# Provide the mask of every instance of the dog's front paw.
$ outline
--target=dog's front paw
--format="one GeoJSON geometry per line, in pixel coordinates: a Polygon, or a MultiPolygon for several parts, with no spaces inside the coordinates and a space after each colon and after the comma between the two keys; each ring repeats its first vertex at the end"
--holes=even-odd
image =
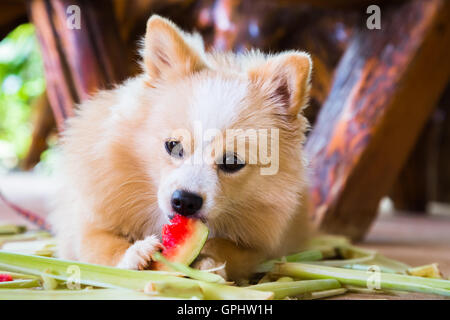
{"type": "Polygon", "coordinates": [[[139,240],[137,241],[127,249],[124,255],[118,264],[117,267],[125,269],[143,270],[149,267],[152,260],[152,254],[162,249],[162,246],[156,236],[152,235],[147,237],[143,240],[139,240]]]}
{"type": "Polygon", "coordinates": [[[225,268],[225,263],[222,263],[218,262],[212,258],[207,256],[203,257],[201,256],[194,262],[193,266],[194,268],[205,271],[209,271],[215,273],[219,275],[225,279],[227,279],[227,274],[225,268]]]}

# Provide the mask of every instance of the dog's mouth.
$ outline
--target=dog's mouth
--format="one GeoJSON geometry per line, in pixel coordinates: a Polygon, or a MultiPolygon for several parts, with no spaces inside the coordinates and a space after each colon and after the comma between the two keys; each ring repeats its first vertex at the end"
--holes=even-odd
{"type": "MultiPolygon", "coordinates": [[[[188,218],[197,219],[206,224],[207,224],[207,218],[201,213],[196,214],[188,216],[187,216],[188,218]]],[[[172,220],[175,216],[175,215],[179,213],[171,212],[168,216],[169,220],[172,220]]]]}

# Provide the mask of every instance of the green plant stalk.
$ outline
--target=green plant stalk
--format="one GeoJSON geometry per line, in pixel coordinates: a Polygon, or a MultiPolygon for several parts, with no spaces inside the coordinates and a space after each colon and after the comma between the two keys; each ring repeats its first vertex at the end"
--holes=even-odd
{"type": "Polygon", "coordinates": [[[173,270],[181,273],[190,278],[202,281],[216,283],[225,283],[226,281],[220,275],[191,268],[190,267],[180,263],[172,262],[168,261],[161,253],[157,252],[152,255],[153,260],[157,261],[164,264],[168,267],[173,270]]]}
{"type": "Polygon", "coordinates": [[[39,279],[27,279],[25,280],[16,280],[12,281],[0,282],[0,288],[1,290],[5,289],[24,288],[30,288],[37,287],[41,286],[41,283],[39,279]]]}
{"type": "MultiPolygon", "coordinates": [[[[346,250],[360,256],[352,259],[361,259],[359,260],[348,261],[341,262],[345,260],[329,260],[323,264],[331,266],[343,266],[349,264],[362,264],[360,263],[375,265],[390,271],[405,274],[407,270],[411,267],[404,263],[386,257],[379,254],[374,251],[361,248],[351,245],[349,240],[345,237],[332,235],[321,235],[310,240],[309,243],[308,248],[321,250],[324,257],[324,259],[332,257],[337,250],[341,252],[341,253],[346,250]],[[367,259],[372,256],[372,260],[367,259]]],[[[322,264],[321,262],[316,264],[322,264]]]]}
{"type": "Polygon", "coordinates": [[[343,236],[331,235],[319,235],[309,240],[308,244],[308,248],[325,247],[334,247],[350,245],[350,240],[347,238],[343,236]]]}
{"type": "Polygon", "coordinates": [[[171,276],[178,277],[184,277],[184,275],[182,273],[174,271],[159,270],[155,270],[148,269],[144,270],[140,270],[140,272],[144,273],[148,272],[152,274],[155,272],[153,271],[158,271],[158,274],[171,276]]]}
{"type": "Polygon", "coordinates": [[[356,293],[371,294],[386,294],[389,292],[387,291],[386,291],[375,289],[364,288],[351,285],[344,285],[344,289],[345,288],[350,292],[356,293]]]}
{"type": "Polygon", "coordinates": [[[290,277],[281,277],[275,281],[280,282],[289,282],[294,281],[294,279],[290,277]]]}
{"type": "Polygon", "coordinates": [[[150,282],[145,286],[144,292],[149,293],[155,293],[162,296],[175,296],[181,298],[188,299],[193,298],[200,299],[204,299],[203,292],[201,286],[197,283],[185,283],[181,285],[177,282],[169,281],[164,281],[160,282],[156,281],[157,282],[150,282]]]}
{"type": "Polygon", "coordinates": [[[302,252],[286,256],[279,259],[275,259],[267,261],[261,264],[256,268],[255,273],[262,273],[269,272],[277,262],[294,262],[315,261],[323,259],[322,251],[318,250],[308,250],[302,252]]]}
{"type": "Polygon", "coordinates": [[[72,290],[46,290],[48,291],[41,290],[19,289],[2,289],[0,292],[0,300],[148,300],[171,299],[178,299],[173,297],[161,297],[131,290],[121,289],[94,289],[72,290]]]}
{"type": "Polygon", "coordinates": [[[308,250],[302,252],[286,256],[285,257],[285,261],[288,262],[294,262],[311,261],[315,261],[323,259],[322,251],[318,250],[308,250]]]}
{"type": "Polygon", "coordinates": [[[323,259],[330,259],[336,257],[337,253],[337,248],[334,246],[324,246],[320,247],[316,247],[315,250],[319,250],[321,253],[323,257],[323,259]]]}
{"type": "MultiPolygon", "coordinates": [[[[42,275],[41,278],[42,282],[42,286],[44,289],[45,290],[53,290],[57,289],[58,285],[59,285],[58,280],[46,275],[42,275]]],[[[44,274],[46,273],[51,274],[51,270],[45,270],[44,274]]]]}
{"type": "MultiPolygon", "coordinates": [[[[358,263],[358,261],[349,262],[347,259],[348,264],[357,264],[376,265],[382,269],[388,270],[392,273],[399,273],[406,274],[406,271],[411,267],[404,263],[384,256],[380,254],[375,251],[361,248],[352,245],[340,246],[339,249],[341,252],[345,252],[345,250],[352,253],[360,256],[360,257],[354,259],[361,259],[358,263]],[[372,259],[367,259],[368,257],[372,257],[372,259]]],[[[342,264],[338,265],[333,266],[342,266],[342,264]]],[[[340,261],[345,261],[344,259],[340,261]]]]}
{"type": "Polygon", "coordinates": [[[210,300],[269,300],[274,298],[274,292],[254,290],[250,288],[246,288],[238,287],[227,285],[219,284],[204,282],[199,282],[202,289],[205,299],[210,300]]]}
{"type": "MultiPolygon", "coordinates": [[[[77,262],[73,261],[10,252],[0,251],[0,268],[6,270],[39,276],[49,276],[55,279],[63,281],[67,281],[71,276],[76,277],[76,271],[79,270],[80,282],[82,284],[99,287],[112,288],[122,288],[138,290],[143,290],[144,286],[148,281],[165,280],[170,280],[172,277],[165,275],[160,275],[158,271],[148,271],[144,273],[137,271],[77,262]],[[45,271],[49,269],[53,270],[51,274],[45,271]],[[74,269],[69,269],[70,266],[74,269]]],[[[185,279],[179,278],[183,281],[185,279]]]]}
{"type": "Polygon", "coordinates": [[[40,278],[38,276],[30,275],[19,273],[12,272],[0,270],[0,274],[7,274],[11,276],[14,280],[19,279],[36,279],[40,278]]]}
{"type": "Polygon", "coordinates": [[[27,229],[26,226],[14,225],[0,225],[0,235],[8,235],[24,233],[27,229]]]}
{"type": "MultiPolygon", "coordinates": [[[[335,279],[345,285],[352,285],[366,287],[368,282],[376,282],[378,273],[324,266],[313,265],[301,263],[283,263],[275,266],[274,273],[281,275],[304,279],[335,279]]],[[[380,289],[416,292],[450,296],[450,281],[446,280],[425,278],[405,275],[384,273],[379,272],[379,279],[380,289]]]]}
{"type": "Polygon", "coordinates": [[[327,298],[335,296],[340,295],[347,293],[348,290],[345,288],[339,288],[335,289],[325,290],[321,291],[311,292],[310,295],[309,299],[313,299],[312,300],[316,299],[320,299],[327,298]]]}
{"type": "Polygon", "coordinates": [[[338,289],[334,289],[326,290],[309,292],[295,297],[299,300],[309,300],[322,299],[331,297],[344,294],[348,292],[349,291],[345,288],[336,288],[338,289]]]}
{"type": "Polygon", "coordinates": [[[336,280],[332,279],[327,279],[323,280],[309,280],[286,282],[271,282],[249,286],[246,288],[250,288],[254,290],[269,291],[273,292],[275,296],[273,297],[276,299],[282,299],[286,297],[296,296],[310,292],[334,289],[341,287],[340,283],[336,280]]]}
{"type": "Polygon", "coordinates": [[[56,249],[56,239],[52,238],[48,238],[46,239],[42,239],[31,241],[16,241],[5,243],[2,248],[2,250],[21,253],[26,254],[40,255],[47,256],[52,256],[56,249]]]}
{"type": "Polygon", "coordinates": [[[74,271],[79,270],[79,282],[81,284],[105,288],[113,288],[143,290],[145,285],[149,282],[173,281],[181,286],[187,283],[198,283],[202,290],[205,299],[255,299],[260,300],[273,298],[273,293],[264,292],[220,284],[210,283],[168,275],[167,272],[151,271],[140,272],[140,271],[122,269],[59,259],[13,253],[0,250],[0,268],[11,271],[40,276],[47,276],[64,281],[70,281],[76,273],[67,273],[71,270],[74,271]],[[48,269],[52,269],[52,275],[44,272],[48,269]]]}
{"type": "Polygon", "coordinates": [[[18,241],[35,240],[45,238],[51,238],[51,234],[45,231],[37,231],[35,232],[28,232],[20,234],[6,235],[0,235],[0,248],[4,243],[18,241]]]}
{"type": "Polygon", "coordinates": [[[383,268],[388,268],[398,273],[405,274],[408,269],[412,267],[409,265],[399,261],[389,258],[377,253],[375,256],[374,260],[370,261],[370,264],[375,265],[377,265],[383,268]]]}
{"type": "Polygon", "coordinates": [[[33,253],[36,255],[48,257],[53,257],[55,253],[53,250],[38,250],[33,253]]]}
{"type": "MultiPolygon", "coordinates": [[[[357,264],[349,264],[347,265],[343,265],[342,268],[349,269],[364,271],[368,271],[372,269],[370,268],[373,268],[373,265],[357,264]]],[[[381,272],[386,273],[396,273],[396,271],[386,267],[376,265],[380,268],[380,270],[381,272]]]]}
{"type": "Polygon", "coordinates": [[[371,256],[364,257],[351,259],[333,260],[314,261],[311,264],[327,266],[339,267],[343,267],[345,265],[352,265],[359,264],[368,263],[374,259],[375,255],[371,256]]]}
{"type": "Polygon", "coordinates": [[[376,251],[362,248],[358,247],[348,244],[349,245],[342,245],[337,247],[341,256],[345,259],[351,259],[369,257],[369,256],[373,257],[376,255],[376,251]]]}
{"type": "MultiPolygon", "coordinates": [[[[349,245],[336,246],[336,249],[344,256],[350,256],[353,258],[340,259],[336,259],[320,261],[315,261],[313,264],[331,266],[337,267],[341,267],[345,265],[362,264],[370,261],[374,259],[376,254],[374,251],[366,250],[362,249],[349,245]]],[[[286,261],[289,262],[295,262],[293,261],[286,261]]],[[[297,262],[302,262],[301,260],[297,262]]]]}

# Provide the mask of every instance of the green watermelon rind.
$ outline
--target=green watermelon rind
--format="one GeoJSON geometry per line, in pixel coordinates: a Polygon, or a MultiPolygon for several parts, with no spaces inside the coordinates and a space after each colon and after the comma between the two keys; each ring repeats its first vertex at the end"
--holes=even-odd
{"type": "Polygon", "coordinates": [[[190,221],[190,226],[193,230],[193,232],[188,234],[186,238],[183,240],[183,244],[179,244],[177,248],[172,249],[170,256],[165,256],[169,261],[176,262],[184,264],[188,266],[197,258],[204,246],[207,240],[209,234],[209,230],[207,226],[199,220],[190,221]]]}

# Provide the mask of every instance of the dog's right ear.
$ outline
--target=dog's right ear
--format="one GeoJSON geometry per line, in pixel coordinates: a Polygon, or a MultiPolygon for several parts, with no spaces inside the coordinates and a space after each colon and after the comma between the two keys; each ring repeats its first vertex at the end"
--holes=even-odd
{"type": "Polygon", "coordinates": [[[166,80],[171,78],[183,76],[201,70],[205,65],[199,53],[188,43],[186,35],[174,24],[170,21],[154,14],[147,22],[147,26],[143,56],[145,68],[149,76],[151,82],[156,81],[166,80]]]}

